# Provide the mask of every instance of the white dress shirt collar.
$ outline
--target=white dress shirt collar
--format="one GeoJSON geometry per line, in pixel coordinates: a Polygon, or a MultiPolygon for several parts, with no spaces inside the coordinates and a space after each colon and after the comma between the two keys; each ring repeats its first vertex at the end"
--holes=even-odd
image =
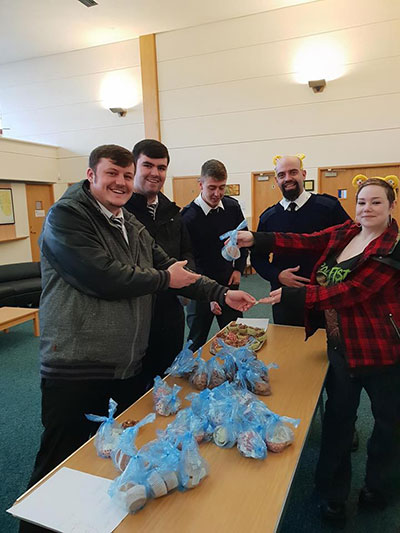
{"type": "Polygon", "coordinates": [[[283,197],[280,203],[285,211],[286,211],[291,203],[296,203],[296,211],[302,207],[309,199],[311,197],[311,193],[308,192],[304,190],[303,191],[299,196],[298,198],[293,201],[290,201],[283,197]]]}
{"type": "Polygon", "coordinates": [[[147,205],[154,205],[157,209],[159,202],[158,194],[153,202],[147,202],[147,205]]]}
{"type": "Polygon", "coordinates": [[[102,204],[97,200],[96,201],[99,206],[101,211],[105,217],[109,219],[111,223],[113,219],[117,218],[121,220],[122,226],[121,224],[122,232],[123,236],[126,242],[129,244],[129,241],[127,231],[125,225],[124,216],[122,208],[121,208],[119,213],[118,216],[115,215],[111,212],[102,204]]]}
{"type": "Polygon", "coordinates": [[[218,205],[214,208],[213,208],[206,203],[203,199],[200,192],[198,197],[194,200],[195,204],[199,206],[203,211],[206,216],[207,216],[209,212],[213,209],[220,208],[224,209],[221,199],[218,205]]]}

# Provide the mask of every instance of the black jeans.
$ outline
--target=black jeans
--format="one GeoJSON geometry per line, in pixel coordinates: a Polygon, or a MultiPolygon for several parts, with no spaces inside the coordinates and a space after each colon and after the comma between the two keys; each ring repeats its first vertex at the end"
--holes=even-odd
{"type": "MultiPolygon", "coordinates": [[[[191,346],[191,350],[195,351],[206,343],[211,326],[214,318],[216,318],[220,328],[223,328],[232,321],[236,321],[236,319],[243,316],[241,312],[233,309],[227,305],[221,305],[222,315],[217,315],[213,314],[210,308],[210,303],[197,301],[192,300],[189,304],[187,310],[187,322],[190,329],[188,338],[193,341],[193,345],[191,346]]],[[[229,288],[234,290],[238,288],[238,286],[232,286],[229,288]]]]}
{"type": "MultiPolygon", "coordinates": [[[[85,414],[96,414],[104,416],[108,415],[108,404],[111,396],[118,404],[117,415],[126,409],[144,393],[145,385],[141,374],[125,380],[84,380],[80,381],[54,380],[43,379],[41,384],[42,396],[42,423],[44,428],[39,449],[28,488],[32,486],[81,446],[97,431],[99,424],[86,419],[85,414]]],[[[44,531],[40,527],[31,525],[26,522],[20,522],[20,532],[44,531]]]]}
{"type": "Polygon", "coordinates": [[[320,454],[316,474],[316,488],[323,499],[343,504],[349,496],[351,481],[351,450],[354,427],[362,389],[365,389],[370,399],[372,411],[375,421],[373,431],[368,442],[365,484],[371,490],[384,490],[386,474],[394,458],[396,420],[400,402],[400,366],[383,369],[377,367],[376,371],[357,375],[351,375],[341,348],[328,347],[328,355],[330,363],[326,384],[328,398],[323,422],[320,454]]]}

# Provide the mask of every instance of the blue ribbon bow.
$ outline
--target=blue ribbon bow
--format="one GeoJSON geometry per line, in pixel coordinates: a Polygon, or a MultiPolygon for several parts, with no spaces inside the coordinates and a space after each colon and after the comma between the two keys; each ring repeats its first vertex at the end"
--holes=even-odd
{"type": "Polygon", "coordinates": [[[247,221],[243,220],[237,227],[236,229],[228,231],[220,236],[219,239],[222,240],[229,238],[228,242],[223,248],[221,253],[225,260],[233,261],[239,258],[240,252],[237,246],[237,232],[247,227],[247,221]],[[239,251],[235,257],[228,251],[233,248],[239,251]]]}

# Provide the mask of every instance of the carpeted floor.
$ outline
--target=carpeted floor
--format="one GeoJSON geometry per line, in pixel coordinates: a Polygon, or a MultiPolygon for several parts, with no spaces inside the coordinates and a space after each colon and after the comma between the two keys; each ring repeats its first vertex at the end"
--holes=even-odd
{"type": "MultiPolygon", "coordinates": [[[[0,429],[0,470],[3,481],[0,487],[0,533],[16,532],[18,526],[16,520],[5,511],[26,488],[38,446],[41,431],[40,416],[40,399],[38,369],[38,339],[34,337],[31,322],[10,329],[8,334],[0,333],[0,404],[2,408],[2,415],[0,429]]],[[[357,425],[360,435],[360,450],[353,454],[353,485],[348,507],[349,518],[344,531],[348,533],[400,533],[400,460],[390,480],[393,497],[387,509],[381,513],[359,513],[357,506],[358,491],[363,484],[363,475],[366,452],[366,442],[372,427],[372,419],[368,397],[363,395],[360,407],[357,425]]],[[[333,528],[321,524],[313,490],[313,473],[318,454],[320,431],[320,415],[316,413],[293,483],[281,524],[280,533],[329,533],[333,528]]],[[[268,292],[267,284],[256,275],[243,278],[242,288],[259,298],[268,292]]],[[[256,306],[245,315],[249,317],[271,317],[270,306],[256,306]]],[[[266,480],[266,495],[261,497],[268,498],[268,480],[266,480]]],[[[215,323],[210,335],[218,329],[215,323]]]]}

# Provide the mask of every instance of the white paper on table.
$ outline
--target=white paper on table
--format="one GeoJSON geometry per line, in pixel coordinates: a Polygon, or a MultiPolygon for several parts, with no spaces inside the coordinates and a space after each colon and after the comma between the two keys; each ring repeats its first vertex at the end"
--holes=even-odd
{"type": "Polygon", "coordinates": [[[116,505],[107,493],[111,480],[63,467],[45,482],[20,502],[6,511],[14,516],[33,523],[38,524],[53,530],[65,533],[111,533],[127,515],[126,511],[116,505]]]}
{"type": "Polygon", "coordinates": [[[269,322],[269,319],[255,318],[238,318],[235,322],[242,324],[252,327],[257,327],[262,329],[267,330],[269,322]]]}

